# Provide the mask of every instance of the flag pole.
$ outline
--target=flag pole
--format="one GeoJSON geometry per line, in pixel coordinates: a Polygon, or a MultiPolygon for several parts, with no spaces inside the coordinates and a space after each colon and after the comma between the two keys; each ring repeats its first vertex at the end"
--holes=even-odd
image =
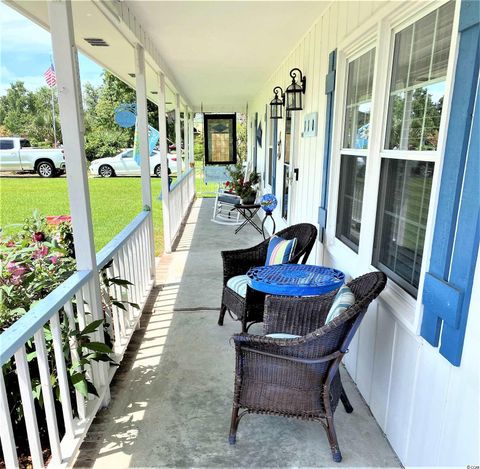
{"type": "Polygon", "coordinates": [[[56,127],[55,107],[54,98],[54,93],[53,88],[55,87],[51,87],[51,94],[52,114],[53,129],[54,137],[54,144],[55,148],[57,148],[57,144],[56,127]]]}
{"type": "MultiPolygon", "coordinates": [[[[50,87],[51,91],[51,95],[52,115],[53,132],[54,136],[54,144],[55,148],[57,148],[57,144],[56,125],[55,106],[54,95],[54,91],[53,89],[55,85],[50,87]]],[[[51,66],[54,71],[53,59],[52,55],[51,58],[51,66]]]]}

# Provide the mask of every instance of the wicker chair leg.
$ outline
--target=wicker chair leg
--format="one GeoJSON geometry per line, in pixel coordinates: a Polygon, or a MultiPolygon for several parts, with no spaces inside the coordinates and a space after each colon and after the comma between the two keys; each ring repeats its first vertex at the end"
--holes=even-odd
{"type": "Polygon", "coordinates": [[[220,312],[218,320],[218,324],[219,326],[223,326],[224,322],[224,318],[226,311],[226,306],[222,304],[221,309],[220,307],[220,312]]]}
{"type": "Polygon", "coordinates": [[[238,415],[239,413],[239,408],[235,406],[233,406],[231,419],[231,423],[229,437],[229,444],[233,446],[236,442],[236,435],[239,422],[240,419],[238,415]]]}
{"type": "Polygon", "coordinates": [[[347,413],[351,413],[353,412],[353,408],[343,387],[343,384],[342,386],[342,390],[340,396],[341,401],[347,413]]]}
{"type": "Polygon", "coordinates": [[[326,418],[327,422],[326,429],[332,455],[334,462],[342,462],[342,456],[339,447],[335,429],[334,425],[333,416],[326,418]]]}

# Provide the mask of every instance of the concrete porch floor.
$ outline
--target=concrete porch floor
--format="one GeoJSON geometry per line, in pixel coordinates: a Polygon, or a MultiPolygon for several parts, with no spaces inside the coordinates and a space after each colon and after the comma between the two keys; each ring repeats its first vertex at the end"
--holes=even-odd
{"type": "MultiPolygon", "coordinates": [[[[336,464],[332,461],[326,435],[321,424],[273,416],[247,415],[240,422],[236,446],[229,446],[228,438],[234,379],[234,350],[229,341],[232,334],[240,330],[240,325],[227,316],[223,328],[217,325],[222,283],[221,250],[252,246],[261,241],[261,236],[250,227],[246,227],[235,237],[232,227],[215,224],[210,221],[213,199],[199,199],[194,204],[182,236],[174,253],[162,257],[157,270],[157,287],[152,294],[141,322],[141,327],[135,334],[124,359],[112,383],[112,400],[109,406],[98,414],[81,448],[75,467],[121,468],[136,467],[334,467],[400,467],[398,460],[347,373],[343,372],[345,388],[355,410],[347,415],[340,404],[335,415],[337,432],[344,462],[336,464]]],[[[256,325],[251,333],[261,333],[261,325],[256,325]]]]}

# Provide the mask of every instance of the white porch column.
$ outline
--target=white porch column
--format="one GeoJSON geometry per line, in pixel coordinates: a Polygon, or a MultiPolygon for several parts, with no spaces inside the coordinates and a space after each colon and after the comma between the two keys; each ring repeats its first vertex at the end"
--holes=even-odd
{"type": "MultiPolygon", "coordinates": [[[[152,210],[151,180],[150,175],[150,160],[148,144],[148,123],[147,104],[144,49],[139,43],[135,47],[135,63],[136,85],[137,123],[138,138],[140,153],[141,184],[142,190],[142,201],[144,209],[152,210]]],[[[155,279],[155,252],[154,243],[153,216],[151,216],[149,230],[151,234],[149,238],[151,255],[150,264],[150,277],[155,279]]]]}
{"type": "Polygon", "coordinates": [[[176,147],[177,169],[177,178],[181,177],[182,171],[182,163],[181,140],[182,142],[181,133],[181,118],[180,99],[180,95],[176,92],[175,116],[175,143],[176,147]]]}
{"type": "Polygon", "coordinates": [[[183,122],[184,126],[183,135],[185,162],[185,171],[189,171],[189,141],[188,134],[189,136],[188,125],[188,109],[186,105],[184,108],[184,114],[183,122]]]}
{"type": "Polygon", "coordinates": [[[135,63],[136,85],[137,118],[138,126],[138,135],[141,160],[142,196],[143,205],[151,209],[152,199],[151,195],[150,172],[150,167],[148,145],[148,121],[147,106],[146,87],[144,50],[142,46],[137,44],[135,48],[135,63]]]}
{"type": "Polygon", "coordinates": [[[164,243],[164,248],[166,253],[171,253],[172,240],[171,240],[170,217],[170,208],[169,201],[170,197],[168,181],[168,165],[167,154],[168,150],[166,118],[166,98],[165,77],[163,73],[159,73],[159,101],[158,105],[159,127],[159,145],[161,157],[161,172],[163,219],[164,243]]]}
{"type": "Polygon", "coordinates": [[[194,162],[194,146],[195,142],[194,139],[194,119],[193,121],[194,115],[194,114],[193,110],[190,114],[189,125],[189,135],[190,147],[189,145],[190,153],[190,160],[193,164],[194,162]]]}
{"type": "MultiPolygon", "coordinates": [[[[66,162],[66,173],[77,265],[77,270],[88,270],[93,272],[92,282],[93,286],[90,290],[90,298],[93,320],[104,319],[103,315],[99,279],[96,262],[90,201],[84,145],[84,125],[77,50],[75,45],[71,1],[48,1],[48,11],[50,20],[53,55],[56,72],[60,118],[66,162]]],[[[100,384],[108,385],[107,367],[100,363],[100,384]]],[[[97,331],[96,340],[104,342],[103,333],[97,331]]],[[[108,402],[109,396],[104,403],[108,402]]]]}

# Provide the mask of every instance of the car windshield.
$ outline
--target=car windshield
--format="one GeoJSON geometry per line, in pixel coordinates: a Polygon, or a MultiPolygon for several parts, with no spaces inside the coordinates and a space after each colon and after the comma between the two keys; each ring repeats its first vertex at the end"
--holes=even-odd
{"type": "Polygon", "coordinates": [[[31,147],[31,145],[29,141],[25,139],[21,139],[23,140],[20,140],[20,144],[21,148],[26,148],[31,147]]]}
{"type": "Polygon", "coordinates": [[[126,152],[122,155],[122,158],[132,158],[133,154],[133,152],[134,151],[130,150],[126,152]]]}

